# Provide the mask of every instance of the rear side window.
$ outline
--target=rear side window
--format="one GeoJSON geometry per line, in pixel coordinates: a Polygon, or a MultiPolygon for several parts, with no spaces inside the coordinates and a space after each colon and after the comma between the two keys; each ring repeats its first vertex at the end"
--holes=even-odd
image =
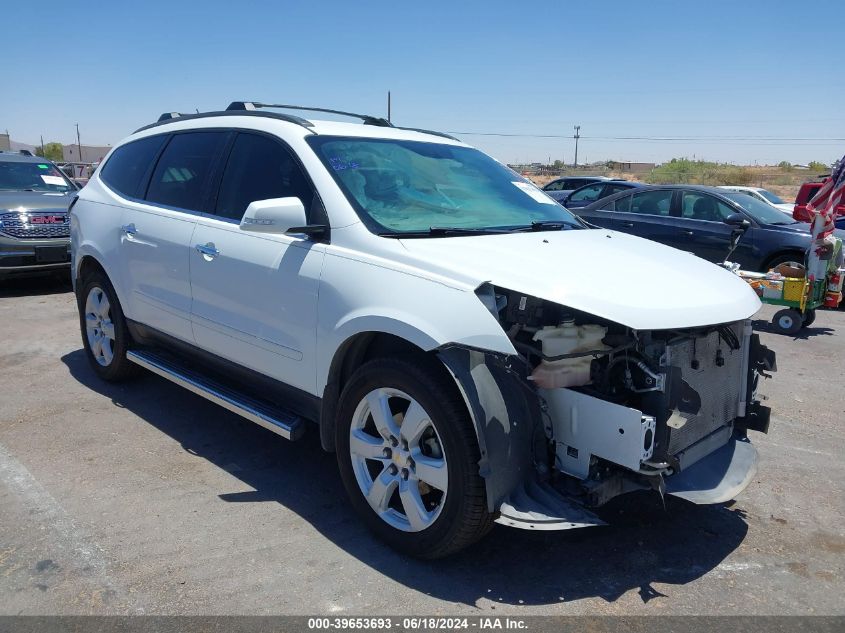
{"type": "Polygon", "coordinates": [[[153,173],[145,198],[149,202],[188,210],[201,211],[208,182],[215,158],[221,147],[226,136],[225,132],[191,132],[173,136],[160,158],[153,173]]]}
{"type": "Polygon", "coordinates": [[[165,140],[167,136],[153,136],[129,143],[115,149],[101,171],[100,176],[113,190],[127,197],[139,197],[139,185],[165,140]]]}
{"type": "Polygon", "coordinates": [[[241,133],[237,137],[230,153],[223,176],[215,209],[215,215],[240,221],[248,205],[253,201],[287,197],[298,197],[307,211],[311,207],[313,191],[309,182],[302,170],[286,148],[273,139],[255,134],[241,133]]]}
{"type": "Polygon", "coordinates": [[[666,216],[670,215],[672,194],[672,190],[641,192],[633,195],[631,201],[631,205],[629,211],[635,213],[666,216]]]}
{"type": "Polygon", "coordinates": [[[563,189],[564,184],[562,180],[556,180],[546,185],[544,188],[545,191],[558,191],[563,189]]]}
{"type": "Polygon", "coordinates": [[[603,188],[603,184],[596,184],[584,187],[572,193],[569,198],[570,201],[594,201],[599,199],[600,193],[603,188]]]}

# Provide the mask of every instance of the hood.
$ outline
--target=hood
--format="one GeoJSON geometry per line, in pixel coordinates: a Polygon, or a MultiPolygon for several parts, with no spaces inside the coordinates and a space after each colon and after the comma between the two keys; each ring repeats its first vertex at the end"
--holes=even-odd
{"type": "Polygon", "coordinates": [[[787,213],[791,216],[794,210],[794,204],[782,203],[784,204],[772,204],[777,208],[787,213]]]}
{"type": "Polygon", "coordinates": [[[485,282],[563,305],[639,330],[684,328],[732,322],[751,317],[760,307],[760,301],[749,285],[734,274],[694,255],[634,236],[606,230],[568,230],[559,231],[402,240],[415,266],[441,274],[461,277],[469,283],[479,285],[485,282]]]}
{"type": "Polygon", "coordinates": [[[59,211],[63,212],[66,211],[76,191],[65,193],[41,192],[13,191],[0,191],[0,212],[5,212],[9,210],[15,211],[22,207],[27,210],[59,211]]]}

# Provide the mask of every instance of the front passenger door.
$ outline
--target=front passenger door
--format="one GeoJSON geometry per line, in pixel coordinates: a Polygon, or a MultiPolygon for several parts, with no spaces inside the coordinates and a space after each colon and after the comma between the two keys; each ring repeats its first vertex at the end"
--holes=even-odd
{"type": "MultiPolygon", "coordinates": [[[[722,262],[728,254],[734,227],[724,222],[728,217],[738,213],[738,211],[709,193],[703,191],[685,190],[682,194],[678,223],[678,231],[672,246],[695,254],[702,258],[715,263],[722,262]]],[[[745,249],[750,248],[751,238],[746,232],[739,242],[736,253],[741,254],[745,249]]]]}
{"type": "Polygon", "coordinates": [[[289,149],[274,137],[252,132],[238,132],[223,170],[217,196],[208,213],[197,220],[190,257],[190,275],[193,300],[191,315],[195,337],[199,347],[216,355],[307,392],[314,393],[316,380],[315,354],[317,293],[325,247],[321,244],[284,234],[257,233],[242,230],[239,224],[248,205],[253,201],[297,196],[312,215],[323,209],[311,182],[289,149]]]}

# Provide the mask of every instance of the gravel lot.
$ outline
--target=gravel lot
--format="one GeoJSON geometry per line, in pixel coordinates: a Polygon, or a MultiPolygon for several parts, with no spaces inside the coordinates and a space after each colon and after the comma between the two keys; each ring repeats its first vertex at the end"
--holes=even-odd
{"type": "Polygon", "coordinates": [[[73,296],[68,285],[41,279],[0,284],[0,552],[0,613],[5,614],[502,614],[845,614],[845,493],[843,362],[845,355],[845,312],[825,312],[797,339],[766,333],[766,321],[774,311],[764,306],[758,325],[767,344],[777,351],[780,371],[761,387],[776,415],[769,436],[754,435],[762,459],[757,479],[733,505],[700,508],[669,497],[666,512],[655,494],[632,496],[610,508],[611,526],[557,533],[529,533],[498,526],[486,540],[451,560],[428,563],[403,558],[369,537],[345,501],[333,455],[322,453],[315,431],[292,444],[152,375],[119,387],[97,381],[83,357],[73,296]]]}

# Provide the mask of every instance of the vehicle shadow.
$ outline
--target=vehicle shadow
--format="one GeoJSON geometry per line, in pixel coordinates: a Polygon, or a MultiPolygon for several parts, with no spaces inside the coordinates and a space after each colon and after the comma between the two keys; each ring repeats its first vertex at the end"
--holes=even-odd
{"type": "MultiPolygon", "coordinates": [[[[793,335],[782,335],[797,340],[804,340],[818,336],[832,336],[837,332],[833,328],[811,325],[803,328],[793,335]]],[[[752,320],[752,326],[754,331],[763,332],[773,334],[780,334],[775,328],[773,324],[769,321],[760,319],[752,320]]]]}
{"type": "Polygon", "coordinates": [[[7,279],[0,279],[0,298],[59,294],[70,292],[72,288],[70,274],[60,276],[56,274],[27,277],[14,277],[7,279]]]}
{"type": "Polygon", "coordinates": [[[87,387],[110,398],[116,406],[125,408],[180,443],[190,453],[201,457],[247,484],[253,491],[218,494],[221,499],[233,503],[279,503],[311,523],[325,538],[381,573],[417,591],[450,601],[474,606],[480,598],[507,604],[544,604],[598,597],[611,602],[634,588],[644,602],[663,596],[652,584],[681,585],[692,582],[716,567],[743,542],[748,529],[743,512],[724,506],[696,506],[668,496],[665,510],[657,493],[639,493],[614,500],[602,513],[609,526],[558,532],[530,532],[497,526],[482,542],[447,560],[420,561],[397,554],[370,535],[349,506],[338,477],[335,456],[322,451],[315,427],[293,444],[156,376],[147,375],[126,386],[101,382],[92,372],[81,349],[61,357],[72,377],[87,387]]]}

